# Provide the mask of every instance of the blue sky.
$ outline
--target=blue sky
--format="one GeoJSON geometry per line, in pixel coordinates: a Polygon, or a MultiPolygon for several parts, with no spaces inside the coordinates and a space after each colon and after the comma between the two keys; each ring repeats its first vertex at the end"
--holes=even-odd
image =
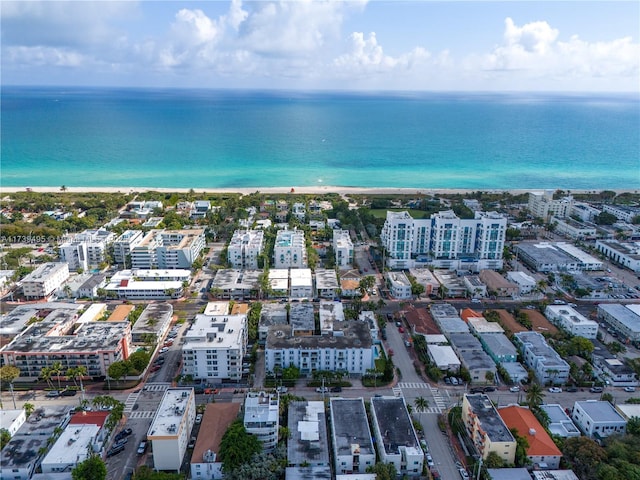
{"type": "Polygon", "coordinates": [[[80,2],[24,1],[1,3],[2,83],[6,85],[71,85],[94,86],[373,90],[552,91],[576,92],[638,91],[640,83],[640,1],[564,2],[541,1],[524,2],[330,1],[243,2],[237,1],[80,2]]]}

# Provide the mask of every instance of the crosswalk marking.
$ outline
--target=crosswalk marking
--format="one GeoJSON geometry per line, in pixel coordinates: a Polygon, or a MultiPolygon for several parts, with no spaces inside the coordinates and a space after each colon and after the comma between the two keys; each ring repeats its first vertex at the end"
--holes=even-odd
{"type": "Polygon", "coordinates": [[[398,397],[402,397],[403,395],[402,389],[399,387],[393,387],[392,389],[394,396],[398,397]]]}
{"type": "Polygon", "coordinates": [[[154,411],[133,411],[128,415],[129,419],[144,419],[153,418],[156,412],[154,411]]]}
{"type": "Polygon", "coordinates": [[[128,415],[133,409],[133,407],[137,401],[138,398],[140,394],[139,390],[138,392],[130,393],[124,403],[125,407],[123,412],[128,415]]]}
{"type": "Polygon", "coordinates": [[[159,383],[147,383],[145,386],[145,390],[148,391],[163,391],[168,389],[171,385],[170,383],[161,383],[157,382],[159,383]]]}
{"type": "Polygon", "coordinates": [[[397,384],[397,386],[404,389],[424,389],[428,388],[428,384],[421,382],[401,382],[397,384]]]}

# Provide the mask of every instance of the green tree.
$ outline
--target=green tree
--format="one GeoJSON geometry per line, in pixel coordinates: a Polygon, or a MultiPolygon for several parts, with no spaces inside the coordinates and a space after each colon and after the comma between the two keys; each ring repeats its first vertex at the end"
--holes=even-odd
{"type": "Polygon", "coordinates": [[[58,387],[59,390],[61,388],[60,379],[61,376],[64,371],[62,363],[59,361],[55,361],[51,366],[50,368],[52,376],[53,376],[57,377],[58,387]]]}
{"type": "Polygon", "coordinates": [[[111,364],[108,368],[108,376],[118,381],[129,373],[130,367],[129,363],[125,361],[118,361],[111,364]]]}
{"type": "Polygon", "coordinates": [[[6,429],[4,428],[0,428],[0,450],[2,450],[9,442],[11,438],[10,432],[6,429]]]}
{"type": "Polygon", "coordinates": [[[31,414],[32,414],[35,409],[35,405],[31,403],[28,402],[23,405],[27,419],[31,414]]]}
{"type": "Polygon", "coordinates": [[[376,473],[376,480],[397,480],[397,471],[393,463],[376,463],[376,464],[367,468],[367,473],[376,473]]]}
{"type": "Polygon", "coordinates": [[[484,466],[487,468],[501,468],[505,466],[505,462],[503,458],[499,454],[492,450],[487,456],[486,460],[484,462],[484,466]]]}
{"type": "Polygon", "coordinates": [[[83,461],[77,464],[75,468],[71,471],[71,478],[74,480],[106,480],[107,476],[107,470],[105,462],[97,455],[93,455],[83,461]]]}
{"type": "Polygon", "coordinates": [[[262,445],[256,436],[247,433],[242,421],[236,419],[229,427],[222,437],[219,451],[223,464],[223,472],[231,472],[239,466],[249,461],[253,455],[262,451],[262,445]]]}
{"type": "Polygon", "coordinates": [[[130,364],[132,368],[138,372],[142,372],[148,365],[150,360],[150,356],[149,352],[143,350],[139,350],[132,353],[127,360],[130,364]]]}
{"type": "Polygon", "coordinates": [[[143,465],[136,470],[132,480],[184,480],[184,475],[179,473],[159,472],[154,471],[153,469],[145,465],[143,465]]]}
{"type": "Polygon", "coordinates": [[[545,394],[544,394],[541,386],[536,383],[532,383],[529,387],[526,397],[526,401],[531,409],[537,408],[543,402],[545,394]]]}
{"type": "Polygon", "coordinates": [[[495,373],[492,371],[488,370],[485,374],[485,379],[488,385],[494,382],[495,378],[495,373]]]}
{"type": "Polygon", "coordinates": [[[13,383],[14,380],[20,376],[20,372],[19,368],[18,368],[13,365],[5,365],[0,368],[0,381],[4,383],[13,383]]]}
{"type": "Polygon", "coordinates": [[[514,428],[510,429],[512,434],[516,440],[515,463],[516,467],[522,467],[530,463],[527,453],[530,445],[526,437],[519,435],[517,429],[514,428]]]}
{"type": "Polygon", "coordinates": [[[582,436],[569,438],[564,442],[563,455],[578,477],[582,480],[594,480],[597,478],[596,473],[599,464],[606,461],[607,457],[606,451],[593,440],[587,437],[582,436]]]}
{"type": "Polygon", "coordinates": [[[640,417],[634,416],[628,420],[626,429],[628,434],[636,436],[640,436],[640,417]]]}

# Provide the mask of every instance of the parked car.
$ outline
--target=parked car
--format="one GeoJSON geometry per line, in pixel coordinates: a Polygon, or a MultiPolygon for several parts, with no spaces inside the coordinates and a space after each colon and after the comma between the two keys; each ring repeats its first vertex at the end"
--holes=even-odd
{"type": "Polygon", "coordinates": [[[197,414],[195,418],[195,422],[196,424],[200,424],[202,421],[203,415],[201,414],[197,414]]]}
{"type": "Polygon", "coordinates": [[[283,386],[278,386],[276,389],[277,392],[280,393],[287,393],[288,389],[287,387],[283,386]]]}
{"type": "Polygon", "coordinates": [[[52,390],[48,392],[47,391],[46,397],[51,398],[56,398],[60,396],[60,392],[57,390],[52,390]]]}
{"type": "Polygon", "coordinates": [[[330,389],[331,392],[342,392],[342,387],[340,386],[335,386],[330,389]]]}
{"type": "Polygon", "coordinates": [[[488,392],[493,392],[497,389],[496,388],[491,386],[488,386],[483,388],[483,392],[487,393],[488,392]]]}
{"type": "Polygon", "coordinates": [[[636,390],[636,388],[632,386],[628,386],[624,388],[624,391],[627,392],[635,392],[636,390]]]}
{"type": "Polygon", "coordinates": [[[74,396],[77,394],[77,390],[71,389],[67,389],[60,392],[60,396],[74,396]]]}
{"type": "Polygon", "coordinates": [[[595,387],[591,387],[590,390],[591,393],[602,393],[604,389],[602,388],[604,387],[597,386],[593,386],[595,387]]]}
{"type": "Polygon", "coordinates": [[[449,377],[446,377],[444,378],[445,384],[451,384],[451,379],[449,377]]]}
{"type": "Polygon", "coordinates": [[[433,467],[435,464],[431,455],[427,453],[425,456],[427,463],[429,467],[433,467]]]}
{"type": "Polygon", "coordinates": [[[137,449],[137,454],[140,455],[144,454],[146,450],[147,446],[147,442],[145,441],[141,441],[137,449]]]}
{"type": "Polygon", "coordinates": [[[578,391],[578,388],[574,386],[570,387],[565,390],[570,393],[574,393],[578,391]]]}
{"type": "Polygon", "coordinates": [[[404,328],[402,327],[398,327],[399,334],[400,333],[404,333],[404,328]]]}
{"type": "Polygon", "coordinates": [[[450,377],[450,381],[452,385],[458,385],[458,381],[456,377],[450,377]]]}
{"type": "Polygon", "coordinates": [[[114,446],[108,450],[107,455],[107,457],[110,457],[120,453],[125,450],[125,444],[121,444],[123,445],[115,446],[114,446]]]}
{"type": "Polygon", "coordinates": [[[471,394],[477,394],[482,393],[484,392],[483,388],[472,388],[470,391],[471,394]]]}
{"type": "Polygon", "coordinates": [[[509,388],[510,392],[520,392],[520,387],[518,386],[513,386],[509,388]]]}
{"type": "Polygon", "coordinates": [[[168,347],[164,347],[160,349],[159,353],[161,354],[165,353],[170,350],[169,349],[168,347]]]}
{"type": "Polygon", "coordinates": [[[556,387],[551,387],[550,389],[549,387],[549,392],[552,393],[562,393],[562,388],[556,387]]]}
{"type": "Polygon", "coordinates": [[[318,387],[317,389],[316,387],[316,392],[319,393],[325,393],[329,392],[329,388],[327,387],[318,387]]]}
{"type": "Polygon", "coordinates": [[[127,444],[128,442],[128,438],[121,438],[115,442],[111,448],[114,449],[127,444]]]}
{"type": "Polygon", "coordinates": [[[461,476],[464,480],[468,480],[469,479],[469,475],[467,471],[463,468],[459,468],[459,470],[458,470],[461,476]]]}
{"type": "Polygon", "coordinates": [[[116,434],[114,438],[115,442],[117,442],[122,439],[127,437],[132,434],[132,430],[131,428],[127,428],[123,430],[116,434]]]}
{"type": "Polygon", "coordinates": [[[477,298],[474,298],[470,301],[475,304],[479,304],[483,302],[481,300],[477,298]]]}

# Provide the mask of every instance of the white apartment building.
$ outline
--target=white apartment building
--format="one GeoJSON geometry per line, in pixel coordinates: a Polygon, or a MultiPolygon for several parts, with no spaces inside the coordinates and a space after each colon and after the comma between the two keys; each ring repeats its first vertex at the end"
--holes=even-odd
{"type": "Polygon", "coordinates": [[[182,349],[183,369],[183,374],[190,375],[194,378],[206,380],[212,383],[228,379],[237,380],[242,379],[242,361],[247,351],[247,318],[245,314],[233,315],[218,315],[214,316],[197,314],[193,323],[183,336],[184,342],[182,349]]]}
{"type": "Polygon", "coordinates": [[[307,268],[293,269],[293,268],[289,270],[290,293],[290,297],[295,298],[313,298],[313,279],[311,270],[307,268]]]}
{"type": "Polygon", "coordinates": [[[333,230],[333,246],[336,266],[340,269],[350,269],[352,266],[354,258],[354,246],[348,230],[338,230],[333,230]]]}
{"type": "Polygon", "coordinates": [[[92,268],[97,268],[101,263],[105,262],[108,248],[115,238],[115,234],[104,229],[88,230],[74,236],[72,240],[66,242],[59,247],[60,260],[69,263],[69,270],[74,271],[81,270],[86,271],[92,268]]]}
{"type": "Polygon", "coordinates": [[[293,230],[280,230],[277,234],[274,247],[274,268],[278,269],[285,268],[307,268],[307,256],[306,245],[303,231],[293,230]]]}
{"type": "Polygon", "coordinates": [[[259,392],[249,392],[245,398],[244,411],[244,426],[247,432],[256,436],[261,442],[265,451],[270,451],[277,445],[279,425],[279,394],[275,393],[259,392]]]}
{"type": "Polygon", "coordinates": [[[624,434],[626,430],[626,426],[627,422],[624,418],[608,401],[588,400],[584,401],[576,401],[571,413],[571,418],[575,424],[587,436],[599,439],[615,434],[624,434]]]}
{"type": "Polygon", "coordinates": [[[402,272],[393,271],[393,272],[386,272],[386,282],[391,296],[396,299],[408,299],[412,297],[411,288],[411,284],[406,275],[402,272]]]}
{"type": "Polygon", "coordinates": [[[554,324],[562,328],[572,335],[579,336],[590,339],[595,339],[597,335],[599,324],[596,322],[587,318],[575,310],[571,307],[564,305],[548,305],[545,310],[545,316],[554,324]]]}
{"type": "Polygon", "coordinates": [[[207,214],[211,209],[211,205],[210,201],[206,200],[198,200],[193,203],[193,207],[190,211],[190,219],[201,219],[205,218],[207,214]]]}
{"type": "Polygon", "coordinates": [[[388,264],[391,268],[411,268],[417,265],[430,264],[441,268],[473,270],[502,268],[502,260],[507,221],[506,217],[495,212],[475,212],[475,219],[460,219],[452,210],[432,214],[430,219],[415,220],[406,212],[387,212],[387,217],[381,235],[381,241],[389,253],[388,264]]]}
{"type": "Polygon", "coordinates": [[[553,348],[549,346],[544,338],[539,332],[519,332],[514,335],[514,342],[521,352],[527,366],[534,371],[536,377],[542,385],[550,384],[563,384],[568,381],[570,368],[568,364],[553,348]]]}
{"type": "Polygon", "coordinates": [[[154,467],[155,470],[180,471],[196,416],[195,394],[193,388],[169,388],[165,392],[147,433],[147,440],[151,442],[154,467]]]}
{"type": "Polygon", "coordinates": [[[552,217],[550,223],[556,224],[554,232],[560,235],[576,240],[595,239],[598,231],[594,225],[587,225],[568,217],[564,218],[552,217]]]}
{"type": "Polygon", "coordinates": [[[368,467],[372,467],[375,463],[376,456],[363,398],[341,398],[331,397],[329,405],[334,465],[336,474],[366,473],[368,467]]]}
{"type": "Polygon", "coordinates": [[[621,205],[603,204],[603,212],[607,212],[617,217],[618,219],[631,224],[635,217],[640,216],[640,209],[621,205]]]}
{"type": "Polygon", "coordinates": [[[574,202],[571,211],[571,216],[579,217],[581,221],[586,222],[593,222],[596,216],[598,216],[602,211],[586,203],[580,202],[574,202]]]}
{"type": "Polygon", "coordinates": [[[64,429],[42,461],[41,468],[43,474],[52,473],[68,472],[75,468],[77,464],[86,460],[89,456],[91,452],[100,453],[99,450],[93,450],[96,439],[101,429],[97,424],[70,424],[64,429]]]}
{"type": "Polygon", "coordinates": [[[627,268],[637,273],[640,273],[640,242],[621,242],[614,240],[596,240],[596,249],[614,262],[627,268]]]}
{"type": "Polygon", "coordinates": [[[263,251],[264,247],[264,231],[260,230],[236,230],[233,235],[228,246],[227,255],[227,259],[231,266],[236,269],[243,269],[258,270],[258,258],[263,251]]]}
{"type": "Polygon", "coordinates": [[[265,345],[265,371],[275,371],[276,367],[286,368],[292,365],[300,369],[301,373],[305,375],[319,370],[336,371],[344,371],[356,375],[362,375],[368,370],[374,367],[374,352],[373,343],[369,327],[367,322],[333,322],[333,335],[313,335],[313,316],[311,316],[309,324],[306,328],[302,325],[295,331],[295,325],[273,325],[269,329],[265,345]]]}
{"type": "Polygon", "coordinates": [[[137,245],[131,247],[131,264],[133,269],[189,269],[205,247],[204,229],[192,229],[190,230],[150,230],[137,245]]]}
{"type": "Polygon", "coordinates": [[[373,397],[371,401],[371,411],[372,423],[381,463],[391,463],[395,466],[397,473],[401,476],[419,477],[422,473],[424,460],[424,454],[417,437],[404,397],[373,397]]]}
{"type": "Polygon", "coordinates": [[[141,242],[143,238],[143,231],[139,230],[127,230],[120,235],[113,243],[113,255],[115,263],[121,265],[125,268],[131,267],[131,261],[130,257],[132,248],[133,248],[141,242]]]}
{"type": "Polygon", "coordinates": [[[105,287],[108,294],[110,292],[118,298],[133,300],[155,300],[176,299],[182,297],[184,289],[183,285],[190,280],[190,270],[183,270],[179,269],[171,270],[144,270],[123,270],[116,273],[105,287]]]}
{"type": "Polygon", "coordinates": [[[336,298],[339,287],[340,288],[336,271],[332,269],[315,269],[315,284],[316,298],[321,298],[332,299],[336,298]]]}
{"type": "Polygon", "coordinates": [[[554,192],[550,190],[542,192],[529,192],[529,198],[528,207],[531,214],[544,220],[548,220],[549,217],[553,216],[561,218],[569,216],[572,210],[574,201],[572,196],[567,196],[560,199],[553,199],[554,192]]]}
{"type": "Polygon", "coordinates": [[[519,294],[524,295],[532,293],[537,287],[537,283],[535,279],[531,276],[523,272],[519,271],[508,271],[507,274],[507,280],[519,286],[519,294]]]}
{"type": "Polygon", "coordinates": [[[39,299],[48,297],[58,289],[69,277],[69,265],[65,262],[56,263],[50,262],[43,264],[36,269],[21,280],[22,287],[24,295],[27,299],[39,299]]]}
{"type": "Polygon", "coordinates": [[[303,222],[305,221],[306,213],[306,208],[304,203],[297,202],[293,204],[292,209],[292,215],[298,219],[299,221],[303,222]]]}

